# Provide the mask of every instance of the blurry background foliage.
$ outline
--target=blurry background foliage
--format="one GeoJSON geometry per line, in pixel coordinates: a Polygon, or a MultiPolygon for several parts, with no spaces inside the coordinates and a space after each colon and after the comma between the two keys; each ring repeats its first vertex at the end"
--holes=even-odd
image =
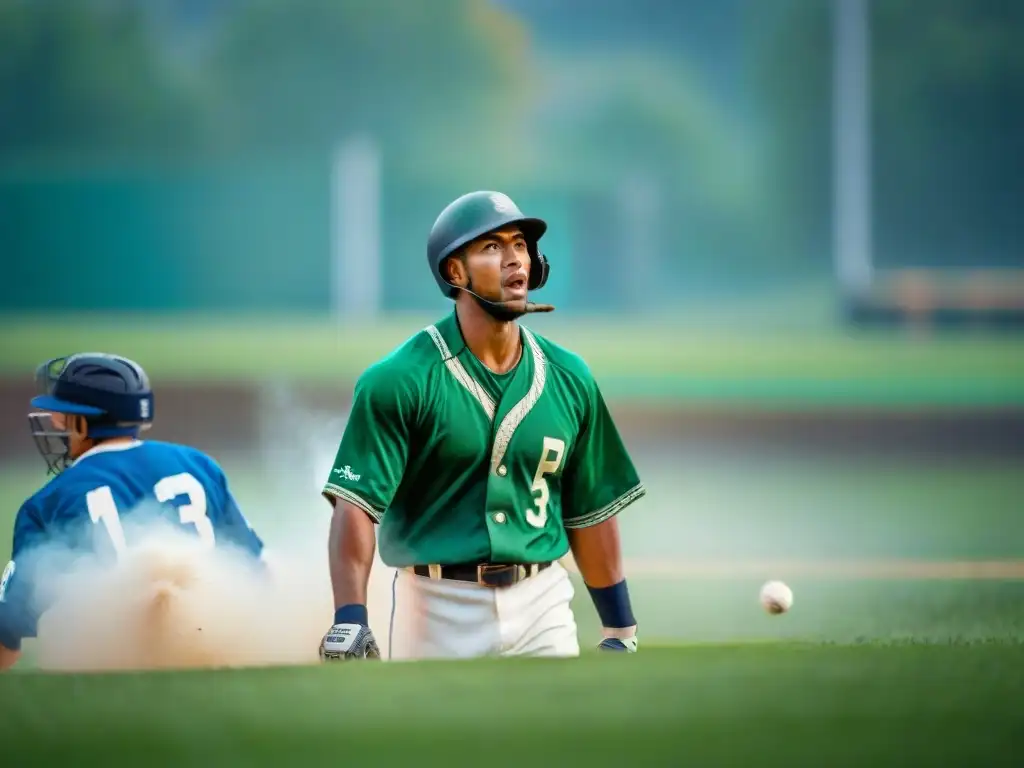
{"type": "MultiPolygon", "coordinates": [[[[382,251],[385,309],[429,309],[443,305],[423,273],[422,241],[440,206],[470,188],[501,188],[553,221],[564,279],[560,308],[589,310],[611,297],[626,311],[729,297],[754,300],[766,295],[828,289],[831,272],[831,4],[815,0],[727,0],[669,3],[652,0],[503,0],[249,0],[75,0],[0,0],[0,218],[5,266],[13,278],[0,287],[0,307],[13,310],[67,308],[328,310],[330,155],[348,137],[371,136],[382,157],[382,251]],[[58,265],[81,288],[70,297],[21,290],[18,282],[41,278],[35,260],[58,265]],[[610,269],[625,260],[637,264],[643,288],[618,285],[610,269]]],[[[1024,4],[992,0],[881,0],[870,5],[875,239],[878,263],[893,266],[1020,266],[1024,193],[1024,34],[1024,4]]]]}

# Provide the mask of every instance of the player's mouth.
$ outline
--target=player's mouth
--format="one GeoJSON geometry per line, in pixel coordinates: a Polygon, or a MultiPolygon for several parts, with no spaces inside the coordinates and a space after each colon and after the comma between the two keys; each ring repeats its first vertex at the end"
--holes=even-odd
{"type": "Polygon", "coordinates": [[[525,295],[527,290],[527,277],[521,272],[513,275],[504,281],[503,286],[505,292],[515,295],[525,295]]]}

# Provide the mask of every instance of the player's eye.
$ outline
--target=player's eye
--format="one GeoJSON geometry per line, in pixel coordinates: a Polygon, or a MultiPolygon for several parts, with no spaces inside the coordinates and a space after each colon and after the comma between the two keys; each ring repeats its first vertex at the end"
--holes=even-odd
{"type": "Polygon", "coordinates": [[[515,245],[516,249],[520,251],[526,249],[527,245],[525,241],[521,240],[516,240],[515,245]]]}

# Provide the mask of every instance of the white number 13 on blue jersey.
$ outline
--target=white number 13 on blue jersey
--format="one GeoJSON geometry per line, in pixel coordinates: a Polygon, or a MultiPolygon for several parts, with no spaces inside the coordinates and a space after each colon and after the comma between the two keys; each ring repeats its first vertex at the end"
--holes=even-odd
{"type": "MultiPolygon", "coordinates": [[[[178,507],[179,518],[182,525],[194,525],[200,541],[204,546],[213,547],[215,542],[213,526],[207,515],[207,500],[204,486],[193,476],[187,472],[162,478],[154,487],[153,492],[158,502],[168,502],[179,496],[185,496],[188,501],[178,507]]],[[[121,554],[127,547],[119,515],[111,490],[109,486],[102,486],[86,494],[86,502],[92,523],[102,523],[108,534],[117,553],[121,554]]]]}

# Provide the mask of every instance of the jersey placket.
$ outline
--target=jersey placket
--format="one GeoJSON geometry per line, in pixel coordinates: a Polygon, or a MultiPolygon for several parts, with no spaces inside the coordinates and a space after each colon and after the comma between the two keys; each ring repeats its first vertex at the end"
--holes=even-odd
{"type": "Polygon", "coordinates": [[[521,495],[514,486],[516,475],[511,469],[510,447],[516,431],[536,404],[544,389],[546,378],[546,361],[537,343],[528,330],[523,327],[524,355],[528,353],[532,376],[527,392],[516,399],[515,381],[498,404],[492,435],[486,499],[487,509],[487,523],[492,549],[492,559],[496,562],[503,562],[517,559],[514,554],[522,549],[514,539],[522,534],[524,522],[519,519],[517,500],[521,495]],[[507,410],[502,406],[511,403],[507,410]]]}
{"type": "Polygon", "coordinates": [[[524,355],[528,355],[532,374],[528,390],[506,410],[503,406],[514,399],[516,391],[521,391],[516,381],[512,382],[499,401],[495,402],[457,357],[453,356],[443,336],[434,325],[426,329],[438,348],[448,370],[455,379],[481,406],[490,423],[490,459],[488,465],[485,520],[491,545],[491,559],[495,562],[507,561],[516,548],[509,539],[514,538],[519,527],[516,517],[516,494],[507,460],[510,446],[516,431],[534,407],[544,390],[547,373],[546,359],[533,335],[525,328],[520,327],[524,344],[524,355]],[[506,541],[512,546],[502,546],[506,541]]]}

